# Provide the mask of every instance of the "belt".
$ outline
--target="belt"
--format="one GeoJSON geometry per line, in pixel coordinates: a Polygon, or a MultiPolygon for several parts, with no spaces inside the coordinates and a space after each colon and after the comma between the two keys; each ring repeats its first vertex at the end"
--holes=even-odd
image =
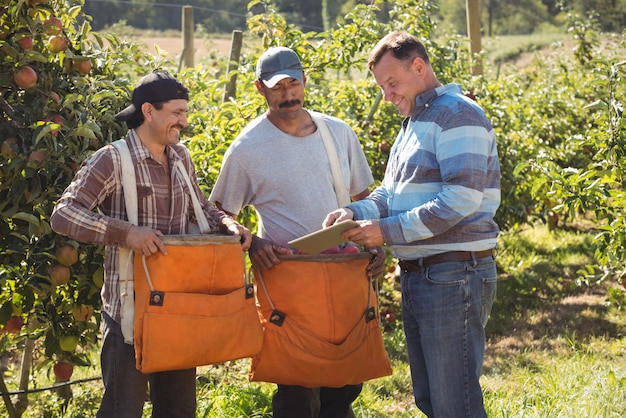
{"type": "Polygon", "coordinates": [[[454,251],[437,254],[412,260],[399,260],[399,265],[403,271],[418,271],[422,268],[427,266],[445,262],[453,262],[470,261],[474,259],[479,259],[491,256],[495,256],[496,252],[494,249],[473,252],[469,251],[454,251]]]}

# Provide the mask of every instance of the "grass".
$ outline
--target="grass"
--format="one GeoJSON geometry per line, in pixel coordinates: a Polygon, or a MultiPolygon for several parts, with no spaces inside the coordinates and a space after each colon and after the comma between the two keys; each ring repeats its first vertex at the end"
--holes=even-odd
{"type": "MultiPolygon", "coordinates": [[[[626,316],[623,309],[626,294],[614,283],[580,280],[578,274],[588,264],[593,264],[594,247],[591,233],[563,229],[549,230],[544,224],[505,233],[500,239],[498,262],[500,276],[498,294],[488,326],[488,342],[482,382],[485,393],[485,404],[490,417],[622,417],[626,408],[626,316]]],[[[248,382],[248,359],[198,368],[198,417],[271,417],[271,399],[274,389],[273,384],[248,382]]],[[[414,406],[411,391],[411,381],[401,323],[386,324],[385,341],[394,371],[393,375],[365,383],[363,392],[354,404],[355,416],[365,418],[391,417],[402,418],[425,416],[414,406]]],[[[64,411],[63,400],[56,391],[45,391],[30,395],[30,406],[23,417],[89,417],[95,415],[102,390],[101,382],[98,380],[72,385],[72,397],[64,411]]],[[[98,375],[98,347],[90,352],[94,367],[75,369],[74,380],[98,375]]],[[[41,369],[32,377],[38,388],[51,385],[50,373],[41,369]]],[[[17,363],[4,374],[10,383],[17,376],[17,363]]],[[[147,402],[144,416],[150,416],[151,408],[147,402]]],[[[5,416],[4,405],[0,405],[0,416],[5,416]]],[[[388,282],[397,283],[391,275],[388,282]]]]}
{"type": "Polygon", "coordinates": [[[571,35],[564,33],[552,33],[548,34],[512,35],[489,37],[484,37],[482,41],[483,49],[491,62],[499,62],[516,60],[523,54],[545,50],[555,43],[562,43],[571,41],[571,35]]]}

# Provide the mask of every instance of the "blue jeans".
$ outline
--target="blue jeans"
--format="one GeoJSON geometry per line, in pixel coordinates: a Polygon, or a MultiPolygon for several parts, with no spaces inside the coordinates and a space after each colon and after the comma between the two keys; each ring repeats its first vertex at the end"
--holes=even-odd
{"type": "Polygon", "coordinates": [[[496,291],[497,279],[495,260],[491,256],[471,261],[446,262],[423,267],[416,271],[402,271],[401,278],[403,323],[407,343],[415,402],[419,409],[429,417],[444,418],[475,417],[487,417],[483,403],[483,396],[479,380],[481,374],[485,348],[485,326],[491,310],[496,291]]]}
{"type": "Polygon", "coordinates": [[[153,407],[152,418],[194,418],[196,406],[196,368],[191,369],[145,374],[136,370],[134,346],[124,343],[120,325],[103,312],[102,317],[102,324],[103,336],[101,356],[102,377],[105,388],[100,408],[97,414],[97,418],[141,418],[148,391],[148,383],[150,387],[150,397],[153,407]]]}

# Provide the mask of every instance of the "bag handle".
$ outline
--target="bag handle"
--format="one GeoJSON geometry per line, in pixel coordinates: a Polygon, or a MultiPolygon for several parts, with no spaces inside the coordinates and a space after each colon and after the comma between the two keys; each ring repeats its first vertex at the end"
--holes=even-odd
{"type": "Polygon", "coordinates": [[[314,111],[309,111],[310,114],[314,122],[317,126],[320,132],[326,151],[329,161],[334,184],[334,189],[337,196],[339,207],[347,206],[350,202],[350,194],[345,185],[335,145],[327,125],[322,114],[314,111]]]}

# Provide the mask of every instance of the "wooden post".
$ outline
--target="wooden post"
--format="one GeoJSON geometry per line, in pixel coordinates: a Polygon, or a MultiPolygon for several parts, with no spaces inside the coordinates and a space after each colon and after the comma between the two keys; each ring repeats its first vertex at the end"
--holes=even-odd
{"type": "MultiPolygon", "coordinates": [[[[481,36],[480,23],[479,0],[466,0],[466,15],[467,19],[468,35],[470,39],[470,53],[473,60],[481,51],[481,36]]],[[[479,58],[476,64],[471,65],[471,70],[473,75],[481,75],[483,71],[483,68],[479,58]]]]}
{"type": "Polygon", "coordinates": [[[192,6],[183,6],[182,20],[183,36],[183,51],[184,67],[194,67],[194,25],[193,10],[192,6]]]}
{"type": "Polygon", "coordinates": [[[235,98],[236,90],[236,83],[237,73],[235,72],[239,66],[240,57],[242,46],[242,40],[243,38],[242,31],[238,30],[234,30],[232,33],[232,37],[230,55],[227,74],[234,72],[231,76],[226,88],[223,98],[223,102],[235,98]]]}

